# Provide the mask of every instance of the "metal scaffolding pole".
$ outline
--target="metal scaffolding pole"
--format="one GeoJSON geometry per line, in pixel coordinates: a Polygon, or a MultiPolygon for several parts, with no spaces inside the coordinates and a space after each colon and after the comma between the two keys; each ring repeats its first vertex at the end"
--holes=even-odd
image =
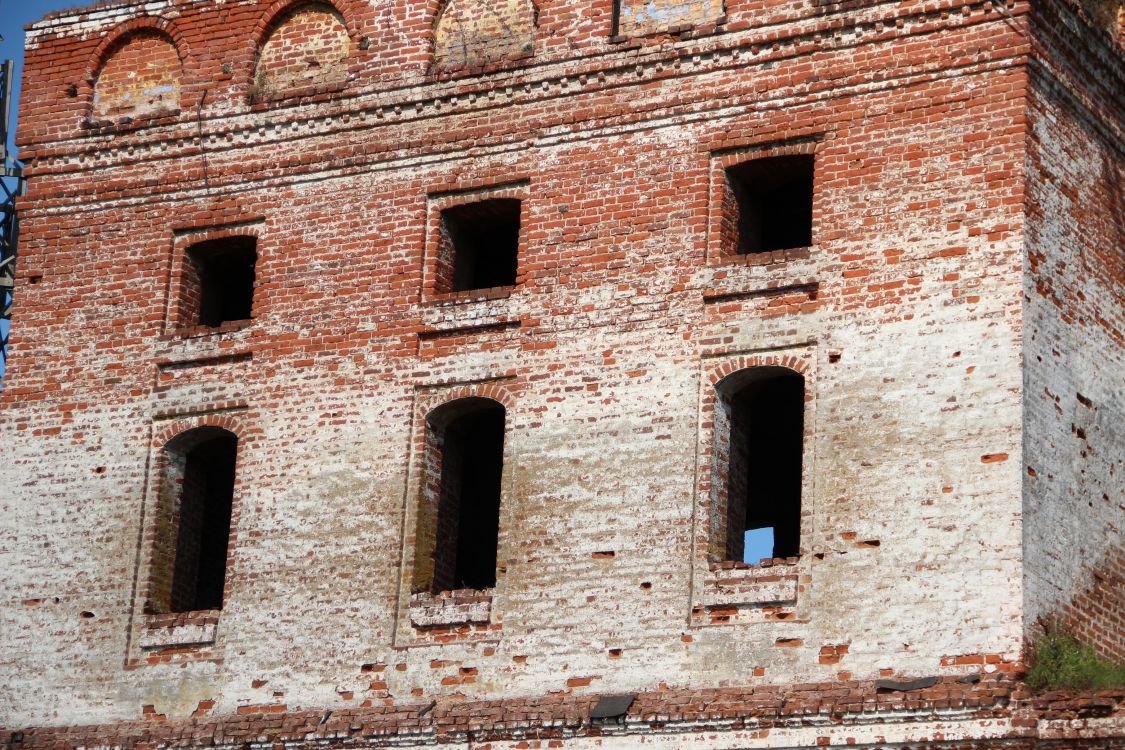
{"type": "Polygon", "coordinates": [[[11,157],[8,147],[10,133],[14,68],[13,61],[0,62],[0,364],[6,364],[15,278],[19,225],[15,199],[22,193],[24,183],[21,165],[11,157]]]}

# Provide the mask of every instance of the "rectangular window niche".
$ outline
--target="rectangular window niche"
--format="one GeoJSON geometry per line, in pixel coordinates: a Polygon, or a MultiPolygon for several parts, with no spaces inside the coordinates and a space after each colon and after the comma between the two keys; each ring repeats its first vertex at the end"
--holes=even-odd
{"type": "Polygon", "coordinates": [[[167,337],[181,339],[233,332],[251,326],[255,308],[255,289],[259,283],[259,262],[258,229],[251,225],[241,224],[234,227],[220,227],[177,234],[172,244],[165,333],[167,337]]]}
{"type": "Polygon", "coordinates": [[[810,139],[754,146],[711,153],[707,260],[711,265],[737,263],[749,265],[767,265],[803,259],[809,256],[816,243],[815,151],[820,139],[810,139]]]}
{"type": "Polygon", "coordinates": [[[451,192],[431,195],[428,201],[423,277],[423,299],[432,304],[506,299],[519,286],[521,260],[526,248],[527,226],[527,183],[521,182],[468,191],[451,192]]]}

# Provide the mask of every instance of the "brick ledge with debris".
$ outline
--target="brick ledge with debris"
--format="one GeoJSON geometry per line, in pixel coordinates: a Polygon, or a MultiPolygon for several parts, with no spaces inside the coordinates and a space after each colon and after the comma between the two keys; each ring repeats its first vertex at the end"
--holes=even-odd
{"type": "Polygon", "coordinates": [[[595,747],[687,747],[816,746],[878,745],[883,746],[1034,747],[1125,748],[1125,689],[1080,692],[1058,691],[1033,694],[1012,671],[902,680],[876,680],[688,690],[668,689],[631,695],[551,694],[529,699],[474,701],[449,697],[403,704],[388,699],[385,704],[338,709],[292,710],[283,705],[241,706],[234,716],[208,716],[214,703],[204,700],[193,719],[169,722],[152,707],[145,707],[145,720],[98,726],[19,729],[2,734],[9,750],[71,750],[95,748],[158,750],[165,748],[329,748],[459,746],[478,748],[595,747]]]}

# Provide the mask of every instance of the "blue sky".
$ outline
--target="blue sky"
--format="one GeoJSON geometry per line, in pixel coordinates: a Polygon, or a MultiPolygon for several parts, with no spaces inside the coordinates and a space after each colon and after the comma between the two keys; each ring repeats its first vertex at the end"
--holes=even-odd
{"type": "MultiPolygon", "coordinates": [[[[24,26],[38,20],[51,11],[67,8],[79,7],[89,3],[72,0],[0,0],[0,35],[3,39],[0,43],[0,60],[14,60],[16,64],[15,87],[16,97],[12,104],[13,117],[17,117],[18,107],[18,94],[22,71],[24,36],[24,26]]],[[[13,316],[18,326],[18,296],[13,316]]],[[[0,334],[6,331],[7,322],[0,322],[0,334]]],[[[3,374],[3,364],[0,360],[0,378],[3,374]]],[[[14,149],[14,143],[10,140],[9,147],[14,149]]],[[[15,127],[10,130],[14,139],[15,127]]]]}

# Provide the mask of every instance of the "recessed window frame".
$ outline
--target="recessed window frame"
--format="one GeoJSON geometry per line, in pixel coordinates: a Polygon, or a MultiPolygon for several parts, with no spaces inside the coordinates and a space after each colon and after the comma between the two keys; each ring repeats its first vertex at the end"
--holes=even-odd
{"type": "Polygon", "coordinates": [[[236,224],[200,229],[174,229],[170,252],[165,319],[165,335],[170,338],[196,337],[232,332],[252,326],[261,313],[262,299],[258,291],[262,285],[264,263],[268,252],[264,247],[261,218],[236,224]],[[223,321],[218,325],[202,325],[185,298],[195,270],[192,266],[191,251],[195,248],[224,240],[252,242],[255,256],[253,289],[249,317],[244,319],[223,321]]]}
{"type": "Polygon", "coordinates": [[[706,263],[710,265],[740,264],[745,265],[767,265],[807,258],[819,248],[819,231],[824,201],[818,186],[822,181],[820,173],[824,160],[820,153],[823,142],[822,133],[790,140],[761,143],[716,150],[709,153],[710,169],[706,263]],[[786,156],[806,156],[812,159],[812,194],[811,243],[804,246],[767,251],[740,253],[736,237],[732,240],[732,229],[723,226],[728,219],[727,205],[732,196],[728,171],[756,161],[786,156]]]}
{"type": "Polygon", "coordinates": [[[470,641],[496,641],[502,636],[502,615],[497,608],[505,587],[512,501],[509,496],[513,463],[510,458],[518,441],[518,413],[515,407],[523,384],[511,376],[465,383],[421,385],[415,387],[404,513],[405,520],[394,643],[397,648],[470,641]],[[503,464],[500,485],[500,502],[496,554],[496,584],[488,589],[461,589],[434,593],[432,587],[433,546],[427,536],[435,531],[430,525],[435,519],[426,504],[432,502],[440,478],[439,467],[434,464],[433,425],[430,419],[444,407],[462,400],[489,400],[504,408],[503,464]]]}
{"type": "Polygon", "coordinates": [[[222,613],[237,594],[234,574],[243,490],[246,483],[246,458],[253,449],[253,434],[245,407],[232,407],[232,410],[206,412],[196,416],[159,420],[154,423],[150,441],[146,484],[143,499],[139,507],[140,537],[135,564],[135,582],[129,627],[129,645],[126,663],[127,667],[216,659],[223,650],[222,613]],[[170,482],[168,447],[199,430],[228,433],[237,439],[229,532],[227,541],[222,609],[176,611],[154,597],[161,580],[169,578],[171,558],[156,554],[166,514],[169,495],[178,491],[170,482]]]}
{"type": "Polygon", "coordinates": [[[512,295],[521,286],[528,252],[528,224],[530,215],[529,180],[517,180],[474,189],[456,189],[430,193],[427,198],[426,228],[422,282],[422,301],[428,304],[457,303],[503,299],[512,295]],[[452,284],[452,269],[448,255],[446,220],[450,211],[458,211],[475,204],[502,200],[519,200],[519,225],[514,283],[487,288],[455,289],[452,284]]]}
{"type": "Polygon", "coordinates": [[[817,346],[806,341],[750,353],[722,353],[706,357],[701,364],[695,501],[693,515],[692,605],[688,620],[693,627],[759,623],[807,616],[808,597],[805,593],[811,585],[811,567],[808,552],[814,533],[816,498],[814,438],[817,346]],[[718,465],[721,422],[715,410],[723,408],[720,387],[725,378],[760,367],[784,367],[804,377],[804,395],[800,527],[800,555],[795,558],[748,563],[726,559],[728,536],[728,502],[725,470],[718,465]]]}

